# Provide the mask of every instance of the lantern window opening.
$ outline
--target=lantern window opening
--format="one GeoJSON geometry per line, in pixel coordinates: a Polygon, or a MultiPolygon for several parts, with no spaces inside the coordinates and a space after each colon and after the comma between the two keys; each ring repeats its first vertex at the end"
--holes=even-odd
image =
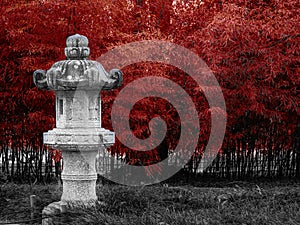
{"type": "Polygon", "coordinates": [[[63,115],[63,99],[59,99],[59,115],[63,115]]]}

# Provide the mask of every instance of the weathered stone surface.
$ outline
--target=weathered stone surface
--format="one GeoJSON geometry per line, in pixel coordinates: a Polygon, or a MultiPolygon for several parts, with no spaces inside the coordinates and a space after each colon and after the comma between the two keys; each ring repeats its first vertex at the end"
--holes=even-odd
{"type": "Polygon", "coordinates": [[[92,91],[79,90],[75,91],[56,91],[56,128],[83,128],[96,127],[101,128],[101,100],[99,95],[99,91],[92,91]]]}
{"type": "Polygon", "coordinates": [[[97,201],[96,190],[96,185],[97,175],[95,167],[95,160],[97,153],[96,149],[93,151],[82,152],[79,154],[75,151],[67,151],[64,148],[64,165],[65,167],[62,173],[63,187],[63,193],[61,199],[62,201],[71,202],[87,203],[97,201]]]}
{"type": "MultiPolygon", "coordinates": [[[[44,139],[44,143],[52,147],[56,148],[60,146],[62,147],[65,146],[76,146],[76,145],[80,147],[89,146],[98,148],[102,146],[109,146],[113,145],[115,141],[115,137],[114,132],[101,128],[88,129],[81,128],[75,129],[71,129],[55,128],[52,130],[47,132],[43,134],[44,139]]],[[[65,150],[68,151],[68,149],[65,150]]]]}

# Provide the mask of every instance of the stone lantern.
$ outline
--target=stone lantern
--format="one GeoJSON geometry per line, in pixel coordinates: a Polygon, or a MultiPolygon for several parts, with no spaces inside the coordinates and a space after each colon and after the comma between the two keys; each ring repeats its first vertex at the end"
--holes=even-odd
{"type": "Polygon", "coordinates": [[[35,71],[33,77],[35,85],[42,90],[51,90],[55,91],[56,108],[56,128],[43,134],[44,144],[54,148],[62,150],[63,158],[63,169],[61,177],[63,182],[63,192],[60,203],[52,203],[52,206],[59,205],[62,203],[88,204],[97,202],[96,187],[97,174],[95,168],[95,160],[99,148],[107,147],[113,145],[115,141],[114,133],[101,127],[101,99],[99,94],[101,90],[109,90],[120,86],[122,82],[122,71],[114,69],[108,73],[99,62],[88,60],[90,50],[88,46],[88,39],[84,36],[77,34],[67,38],[65,51],[66,59],[55,63],[48,71],[40,70],[35,71]]]}

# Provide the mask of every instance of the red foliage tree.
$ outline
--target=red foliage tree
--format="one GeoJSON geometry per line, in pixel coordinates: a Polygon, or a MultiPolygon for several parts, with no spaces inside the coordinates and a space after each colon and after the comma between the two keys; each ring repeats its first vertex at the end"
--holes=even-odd
{"type": "MultiPolygon", "coordinates": [[[[202,57],[215,74],[223,90],[227,107],[228,122],[227,137],[251,135],[258,132],[262,135],[268,134],[268,126],[276,126],[278,131],[276,138],[290,136],[299,121],[299,53],[299,2],[295,0],[286,2],[278,1],[241,1],[237,0],[223,1],[217,0],[187,1],[163,1],[159,0],[151,1],[69,1],[28,1],[17,0],[13,1],[2,1],[0,10],[2,15],[0,20],[1,64],[1,102],[2,114],[1,119],[2,143],[10,143],[16,136],[18,140],[41,139],[41,133],[54,127],[54,93],[39,91],[32,82],[32,72],[38,68],[48,68],[56,61],[64,58],[63,51],[66,37],[77,32],[85,35],[90,39],[91,58],[95,59],[115,46],[139,40],[166,40],[186,47],[202,57]]],[[[142,63],[123,68],[124,76],[124,86],[137,78],[154,74],[171,79],[184,88],[192,97],[198,109],[202,132],[199,144],[200,151],[207,140],[210,128],[209,123],[210,112],[205,97],[191,78],[186,74],[171,66],[142,63]]],[[[131,125],[134,132],[139,138],[146,138],[149,134],[148,122],[153,116],[160,115],[170,124],[164,148],[174,148],[179,134],[179,119],[174,109],[161,99],[144,99],[139,102],[131,112],[131,125]]],[[[103,126],[111,129],[110,117],[111,105],[119,90],[103,93],[103,126]]],[[[124,154],[130,150],[118,142],[110,150],[114,153],[124,154]]],[[[157,153],[162,159],[164,154],[160,150],[152,152],[151,160],[157,160],[157,153]]],[[[132,154],[135,158],[140,158],[136,153],[132,154]]]]}

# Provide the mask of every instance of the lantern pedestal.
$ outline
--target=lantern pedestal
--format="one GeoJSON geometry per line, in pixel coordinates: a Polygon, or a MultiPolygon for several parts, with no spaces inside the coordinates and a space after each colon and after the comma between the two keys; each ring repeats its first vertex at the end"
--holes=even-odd
{"type": "Polygon", "coordinates": [[[93,204],[97,201],[96,190],[96,186],[97,174],[95,168],[95,161],[97,153],[97,149],[87,151],[83,152],[79,152],[71,148],[67,149],[63,149],[63,159],[64,165],[63,171],[61,176],[63,183],[63,193],[60,201],[67,202],[73,204],[93,204]]]}
{"type": "Polygon", "coordinates": [[[43,134],[44,135],[44,143],[53,148],[56,148],[62,150],[63,160],[63,169],[61,177],[63,182],[63,193],[61,199],[61,201],[71,204],[92,204],[97,201],[96,190],[96,185],[97,175],[95,166],[95,162],[98,151],[98,149],[111,146],[115,141],[114,132],[112,132],[103,128],[68,128],[64,129],[56,128],[43,134]]]}

